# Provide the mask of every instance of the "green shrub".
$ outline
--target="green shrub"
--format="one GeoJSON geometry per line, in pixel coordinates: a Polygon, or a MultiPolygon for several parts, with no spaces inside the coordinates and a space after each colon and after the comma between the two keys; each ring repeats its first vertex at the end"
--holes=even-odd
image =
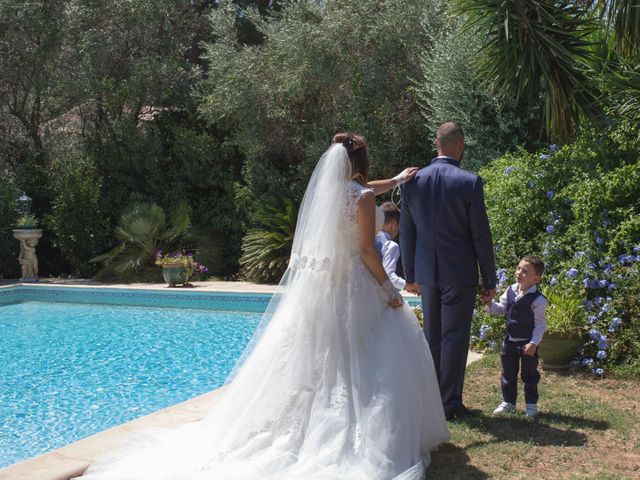
{"type": "Polygon", "coordinates": [[[587,340],[579,359],[582,365],[590,368],[600,376],[610,370],[621,369],[640,377],[640,293],[638,289],[640,282],[640,244],[636,246],[616,258],[606,257],[600,262],[575,262],[579,267],[579,274],[574,278],[582,283],[582,289],[585,300],[584,305],[589,330],[587,340]]]}
{"type": "Polygon", "coordinates": [[[255,217],[257,226],[249,230],[243,240],[243,255],[240,260],[244,274],[249,281],[272,283],[278,282],[286,270],[289,261],[297,219],[297,207],[293,200],[289,198],[272,199],[259,207],[255,217]]]}
{"type": "Polygon", "coordinates": [[[17,203],[16,202],[18,194],[13,173],[6,169],[0,169],[0,198],[0,278],[17,278],[20,273],[20,267],[18,261],[19,243],[13,238],[12,231],[18,217],[17,203]]]}
{"type": "Polygon", "coordinates": [[[223,260],[208,263],[211,273],[228,273],[237,271],[241,240],[245,230],[246,214],[237,205],[235,195],[238,180],[242,177],[241,170],[242,159],[235,148],[224,140],[224,133],[203,128],[194,113],[167,111],[160,115],[142,129],[123,126],[118,130],[118,142],[90,146],[99,175],[103,180],[101,184],[101,203],[112,223],[129,204],[139,202],[154,202],[160,205],[167,205],[173,199],[184,199],[191,207],[191,220],[195,230],[205,232],[213,238],[225,237],[223,260]]]}
{"type": "Polygon", "coordinates": [[[214,232],[203,229],[194,229],[191,224],[190,209],[186,202],[180,202],[167,215],[161,207],[154,203],[136,203],[129,206],[121,215],[115,233],[119,244],[110,251],[91,259],[91,263],[103,263],[103,267],[95,277],[100,280],[132,282],[158,282],[162,280],[161,271],[156,264],[158,252],[175,252],[188,251],[197,254],[198,259],[210,269],[219,270],[224,258],[222,238],[214,232]]]}
{"type": "Polygon", "coordinates": [[[575,183],[569,184],[561,195],[572,202],[565,237],[562,241],[565,245],[574,246],[574,251],[584,251],[597,259],[605,255],[618,256],[627,250],[626,243],[640,240],[640,160],[634,163],[626,164],[609,171],[597,172],[594,176],[575,183]]]}
{"type": "MultiPolygon", "coordinates": [[[[637,174],[638,163],[632,152],[616,149],[615,144],[606,138],[593,132],[585,132],[577,141],[558,150],[555,145],[535,153],[520,152],[516,154],[508,154],[483,168],[481,174],[485,181],[485,195],[496,250],[497,264],[502,266],[513,265],[525,254],[540,254],[552,269],[577,251],[583,251],[587,237],[595,241],[594,228],[608,228],[610,232],[619,228],[629,232],[639,211],[637,202],[638,182],[621,182],[615,179],[628,175],[632,178],[637,174]],[[601,227],[603,217],[610,209],[616,216],[609,219],[606,227],[601,227]],[[626,210],[621,207],[627,200],[629,204],[626,210]]],[[[634,241],[632,236],[626,240],[634,241]]]]}
{"type": "Polygon", "coordinates": [[[66,273],[84,278],[92,277],[98,269],[88,261],[110,246],[111,236],[111,222],[101,197],[103,180],[98,174],[91,159],[72,156],[57,161],[51,171],[54,178],[52,182],[55,194],[52,204],[52,212],[45,217],[46,224],[53,234],[53,244],[68,265],[66,273]]]}

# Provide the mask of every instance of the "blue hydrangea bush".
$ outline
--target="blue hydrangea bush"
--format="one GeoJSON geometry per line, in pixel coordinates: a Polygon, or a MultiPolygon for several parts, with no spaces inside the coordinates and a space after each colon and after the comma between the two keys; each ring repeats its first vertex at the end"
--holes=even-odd
{"type": "MultiPolygon", "coordinates": [[[[502,292],[513,280],[513,272],[520,258],[527,254],[537,254],[545,260],[546,270],[541,287],[544,292],[553,292],[559,304],[570,298],[579,298],[583,310],[584,334],[585,343],[574,363],[588,369],[600,378],[613,367],[640,375],[640,187],[640,163],[637,149],[624,146],[597,132],[587,132],[574,143],[560,148],[555,144],[535,153],[519,152],[506,155],[488,165],[480,172],[485,182],[485,196],[494,239],[498,268],[497,275],[502,292]]],[[[499,348],[504,332],[504,318],[487,315],[478,304],[472,332],[472,345],[479,349],[499,348]]]]}

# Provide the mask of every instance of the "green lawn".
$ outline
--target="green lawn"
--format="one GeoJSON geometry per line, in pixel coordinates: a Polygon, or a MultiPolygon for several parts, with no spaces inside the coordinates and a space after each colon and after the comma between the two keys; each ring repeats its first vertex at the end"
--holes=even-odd
{"type": "Polygon", "coordinates": [[[499,356],[491,354],[468,367],[465,388],[465,403],[472,411],[472,415],[449,423],[452,434],[452,442],[435,451],[427,475],[428,480],[479,479],[591,479],[595,480],[640,479],[640,382],[629,380],[596,380],[585,374],[561,374],[542,371],[539,406],[540,412],[538,420],[530,421],[524,417],[522,391],[519,389],[518,412],[504,417],[494,417],[491,412],[501,400],[499,381],[500,371],[499,356]]]}

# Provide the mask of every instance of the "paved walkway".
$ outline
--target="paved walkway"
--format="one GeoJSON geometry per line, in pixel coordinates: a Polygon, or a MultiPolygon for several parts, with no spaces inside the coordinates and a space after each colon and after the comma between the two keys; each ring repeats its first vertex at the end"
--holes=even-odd
{"type": "Polygon", "coordinates": [[[0,280],[0,287],[7,286],[26,285],[67,286],[80,287],[109,288],[176,291],[182,290],[187,291],[233,292],[246,293],[273,293],[277,287],[276,285],[259,284],[247,282],[232,282],[222,281],[192,282],[193,287],[188,288],[178,287],[169,288],[166,283],[123,284],[108,284],[96,282],[92,280],[78,279],[50,278],[45,278],[33,283],[26,283],[22,284],[15,280],[0,280]]]}
{"type": "MultiPolygon", "coordinates": [[[[208,393],[96,434],[51,452],[13,465],[0,470],[0,480],[65,480],[81,475],[90,464],[102,455],[123,445],[126,439],[132,432],[155,427],[174,427],[203,418],[210,409],[215,397],[222,389],[218,389],[208,393]]],[[[274,293],[276,287],[272,285],[262,285],[245,282],[194,282],[194,288],[189,290],[219,292],[274,293]]],[[[105,285],[90,280],[44,279],[36,284],[59,286],[73,286],[91,288],[119,288],[152,290],[156,289],[169,290],[165,284],[105,285]]],[[[467,365],[481,358],[480,354],[469,351],[467,365]]],[[[17,282],[2,280],[0,284],[0,288],[19,284],[17,282]]]]}

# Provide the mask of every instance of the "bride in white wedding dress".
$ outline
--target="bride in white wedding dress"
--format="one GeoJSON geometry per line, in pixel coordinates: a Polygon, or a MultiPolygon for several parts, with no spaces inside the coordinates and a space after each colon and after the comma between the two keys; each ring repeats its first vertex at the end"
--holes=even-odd
{"type": "Polygon", "coordinates": [[[171,431],[147,432],[126,448],[102,458],[87,470],[81,480],[169,480],[392,480],[415,480],[424,478],[432,450],[450,439],[430,351],[414,314],[388,280],[374,246],[376,209],[373,190],[364,186],[369,169],[365,138],[350,134],[338,134],[315,168],[301,206],[289,267],[249,347],[216,400],[211,412],[202,420],[171,431]]]}

